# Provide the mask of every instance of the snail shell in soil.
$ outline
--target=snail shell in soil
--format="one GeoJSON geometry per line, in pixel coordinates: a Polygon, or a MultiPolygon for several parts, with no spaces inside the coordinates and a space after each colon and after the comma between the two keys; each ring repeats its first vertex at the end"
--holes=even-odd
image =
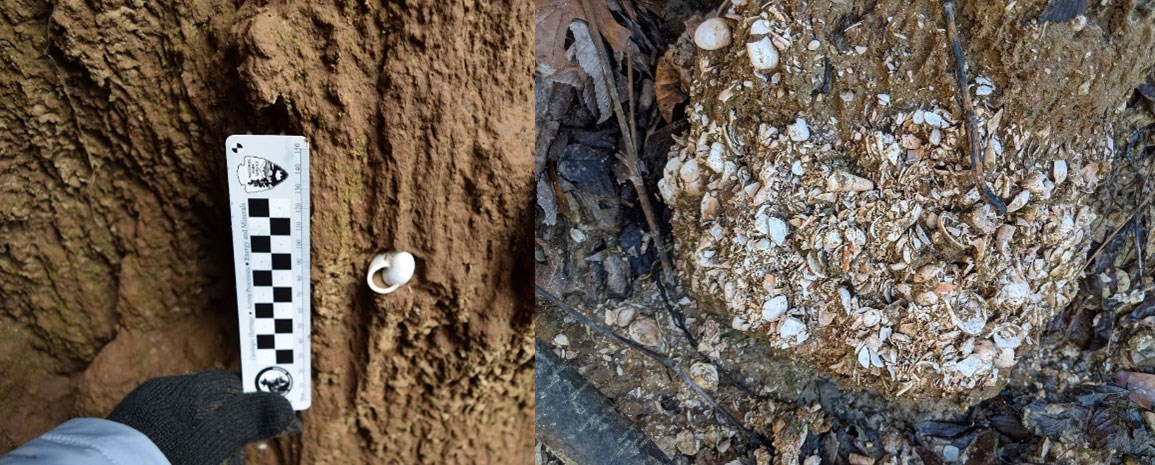
{"type": "Polygon", "coordinates": [[[976,336],[981,334],[988,320],[987,303],[979,296],[973,292],[964,290],[955,296],[945,298],[941,300],[945,305],[951,317],[952,322],[961,330],[970,335],[976,336]]]}

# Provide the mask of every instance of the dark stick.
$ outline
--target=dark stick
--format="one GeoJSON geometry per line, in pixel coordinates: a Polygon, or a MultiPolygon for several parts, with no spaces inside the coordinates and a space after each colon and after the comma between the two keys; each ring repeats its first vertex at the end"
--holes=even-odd
{"type": "Polygon", "coordinates": [[[619,335],[569,305],[539,285],[535,285],[537,293],[542,296],[580,322],[606,337],[616,341],[642,353],[653,359],[672,371],[700,397],[713,407],[714,411],[724,418],[743,434],[754,447],[770,447],[759,435],[749,430],[727,410],[717,402],[667,357],[629,339],[619,335]]]}
{"type": "Polygon", "coordinates": [[[966,66],[956,24],[954,0],[943,0],[944,20],[948,37],[955,61],[955,76],[958,86],[958,100],[964,111],[966,121],[972,171],[976,187],[985,200],[995,208],[1001,216],[1006,214],[1006,203],[991,191],[984,180],[984,170],[985,156],[982,150],[982,143],[972,101],[969,93],[966,74],[966,66]]]}

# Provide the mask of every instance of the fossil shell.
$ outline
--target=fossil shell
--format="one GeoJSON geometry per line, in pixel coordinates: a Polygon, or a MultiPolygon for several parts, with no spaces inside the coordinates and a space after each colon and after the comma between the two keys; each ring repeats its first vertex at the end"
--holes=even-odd
{"type": "Polygon", "coordinates": [[[1057,160],[1054,162],[1053,169],[1054,183],[1056,186],[1060,185],[1067,179],[1068,175],[1068,168],[1066,160],[1057,160]]]}
{"type": "Polygon", "coordinates": [[[794,339],[793,344],[798,344],[803,342],[810,337],[809,336],[804,323],[793,317],[787,317],[779,329],[779,335],[790,344],[790,339],[794,339]]]}
{"type": "Polygon", "coordinates": [[[992,338],[997,348],[1004,349],[1013,349],[1019,347],[1022,343],[1025,336],[1025,332],[1020,326],[1013,324],[1005,323],[996,326],[992,338]]]}
{"type": "Polygon", "coordinates": [[[651,347],[657,346],[661,343],[661,339],[658,327],[653,321],[647,318],[643,318],[635,321],[629,326],[628,331],[631,339],[640,344],[651,347]]]}
{"type": "Polygon", "coordinates": [[[750,31],[750,35],[765,35],[771,33],[770,24],[768,20],[762,19],[758,19],[751,24],[750,31]]]}
{"type": "Polygon", "coordinates": [[[807,121],[803,118],[800,117],[796,119],[795,123],[787,126],[786,131],[787,136],[793,141],[798,142],[807,141],[810,137],[810,132],[807,121]]]}
{"type": "Polygon", "coordinates": [[[788,298],[780,295],[767,300],[763,305],[761,314],[764,321],[775,321],[785,314],[788,309],[788,298]]]}
{"type": "Polygon", "coordinates": [[[708,391],[712,391],[717,388],[719,377],[716,367],[712,364],[700,362],[695,362],[690,366],[689,374],[692,380],[700,387],[708,391]]]}
{"type": "Polygon", "coordinates": [[[755,229],[760,233],[767,236],[777,245],[784,245],[789,227],[785,221],[780,218],[768,215],[768,207],[765,206],[760,209],[758,214],[755,219],[755,229]]]}
{"type": "Polygon", "coordinates": [[[1006,284],[1001,288],[996,296],[996,301],[1000,304],[1015,307],[1019,307],[1026,303],[1032,294],[1030,286],[1026,281],[1020,280],[1015,280],[1006,284]]]}
{"type": "Polygon", "coordinates": [[[724,19],[715,17],[702,22],[695,31],[694,36],[694,42],[700,48],[706,50],[717,50],[729,45],[731,41],[731,32],[730,28],[724,19]]]}
{"type": "Polygon", "coordinates": [[[690,159],[680,166],[679,173],[683,183],[683,187],[685,191],[693,195],[701,194],[701,174],[698,163],[695,159],[690,159]]]}
{"type": "Polygon", "coordinates": [[[955,370],[967,378],[971,378],[978,374],[984,373],[989,370],[991,366],[990,362],[984,362],[979,354],[971,354],[971,355],[962,360],[955,363],[954,368],[955,370]]]}
{"type": "Polygon", "coordinates": [[[777,67],[779,63],[779,53],[769,38],[761,38],[763,39],[752,42],[746,44],[747,53],[752,65],[756,70],[763,71],[771,70],[777,67]]]}
{"type": "Polygon", "coordinates": [[[954,296],[948,297],[943,300],[954,324],[965,333],[976,336],[981,334],[988,320],[987,303],[979,296],[973,292],[965,290],[954,296]]]}
{"type": "Polygon", "coordinates": [[[826,190],[830,192],[852,192],[869,191],[874,189],[874,185],[872,181],[840,170],[833,173],[827,180],[826,190]]]}

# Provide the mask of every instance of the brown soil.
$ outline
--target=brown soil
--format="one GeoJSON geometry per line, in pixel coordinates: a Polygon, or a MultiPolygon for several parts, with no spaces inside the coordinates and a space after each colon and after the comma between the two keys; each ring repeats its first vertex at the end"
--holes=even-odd
{"type": "Polygon", "coordinates": [[[104,416],[129,389],[149,377],[218,367],[237,369],[235,303],[222,145],[228,133],[303,133],[312,143],[313,210],[312,233],[314,403],[303,415],[304,432],[250,455],[253,463],[529,463],[532,443],[532,302],[528,299],[529,263],[531,8],[529,2],[369,4],[348,1],[297,5],[195,1],[169,7],[161,3],[24,0],[6,4],[0,18],[0,251],[0,454],[73,416],[104,416]],[[365,266],[374,252],[407,249],[419,259],[415,281],[397,294],[377,299],[362,283],[365,266]]]}

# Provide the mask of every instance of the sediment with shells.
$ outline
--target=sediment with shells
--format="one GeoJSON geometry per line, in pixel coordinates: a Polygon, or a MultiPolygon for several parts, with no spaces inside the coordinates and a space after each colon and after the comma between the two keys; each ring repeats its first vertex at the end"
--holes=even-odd
{"type": "MultiPolygon", "coordinates": [[[[1074,297],[1097,214],[1086,202],[1106,172],[1111,141],[1084,141],[1077,150],[1048,145],[1045,134],[990,109],[998,83],[980,75],[973,82],[985,145],[987,183],[1008,203],[1007,214],[999,215],[976,191],[970,169],[965,125],[955,102],[936,100],[892,102],[889,93],[866,95],[849,88],[832,93],[842,103],[860,102],[864,121],[844,121],[808,114],[805,107],[787,118],[763,108],[807,98],[781,85],[792,73],[810,72],[822,45],[806,27],[770,7],[748,6],[727,18],[726,47],[697,53],[688,117],[692,127],[670,157],[658,187],[672,211],[678,274],[687,291],[705,310],[725,315],[735,330],[760,334],[782,353],[813,368],[893,397],[934,398],[969,403],[994,394],[1023,354],[1031,348],[1045,324],[1074,297]]],[[[878,53],[882,70],[903,58],[899,50],[878,53]]],[[[853,47],[849,53],[865,54],[865,47],[853,47]]]]}

